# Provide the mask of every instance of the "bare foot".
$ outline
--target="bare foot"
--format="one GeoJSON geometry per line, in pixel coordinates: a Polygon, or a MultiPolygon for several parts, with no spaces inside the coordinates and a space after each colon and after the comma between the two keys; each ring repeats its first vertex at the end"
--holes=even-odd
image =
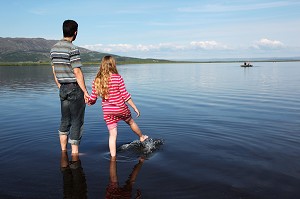
{"type": "Polygon", "coordinates": [[[73,163],[74,162],[79,160],[79,154],[77,153],[73,153],[71,155],[73,163]]]}
{"type": "Polygon", "coordinates": [[[144,141],[149,137],[147,135],[142,135],[140,138],[141,143],[142,142],[144,141]]]}
{"type": "Polygon", "coordinates": [[[68,165],[69,161],[68,160],[68,156],[67,151],[62,151],[61,156],[61,166],[62,168],[66,168],[68,165]]]}
{"type": "Polygon", "coordinates": [[[143,163],[145,161],[145,157],[140,157],[139,160],[139,162],[143,163]]]}
{"type": "Polygon", "coordinates": [[[116,161],[116,156],[111,156],[111,160],[110,158],[111,161],[116,161]]]}

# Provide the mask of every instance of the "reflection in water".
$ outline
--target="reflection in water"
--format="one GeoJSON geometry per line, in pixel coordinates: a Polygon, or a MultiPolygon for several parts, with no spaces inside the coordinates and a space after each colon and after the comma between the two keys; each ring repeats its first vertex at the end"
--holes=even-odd
{"type": "Polygon", "coordinates": [[[81,164],[81,160],[80,160],[78,155],[72,155],[72,159],[73,160],[69,161],[67,152],[63,151],[61,155],[61,170],[63,177],[63,188],[64,198],[67,199],[86,199],[87,197],[87,187],[85,175],[81,164]]]}
{"type": "MultiPolygon", "coordinates": [[[[139,162],[135,165],[127,180],[126,181],[125,185],[122,187],[119,186],[119,183],[117,173],[117,162],[115,157],[112,157],[110,161],[110,181],[106,189],[106,199],[131,199],[132,197],[133,183],[134,185],[137,176],[142,166],[145,159],[144,158],[140,158],[139,162]]],[[[141,192],[138,188],[136,194],[133,198],[137,199],[141,198],[141,192]]]]}

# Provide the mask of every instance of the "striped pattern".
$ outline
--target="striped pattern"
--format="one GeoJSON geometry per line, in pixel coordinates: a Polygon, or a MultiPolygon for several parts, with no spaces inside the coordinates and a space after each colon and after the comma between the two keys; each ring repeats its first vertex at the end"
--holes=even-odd
{"type": "MultiPolygon", "coordinates": [[[[102,104],[103,116],[106,123],[108,125],[114,124],[121,120],[126,120],[130,118],[131,118],[131,113],[128,107],[125,102],[129,100],[132,96],[126,90],[123,78],[120,75],[116,74],[112,74],[110,78],[109,87],[109,98],[107,99],[102,99],[102,104]]],[[[96,103],[97,97],[98,97],[96,93],[94,82],[93,81],[92,88],[92,92],[89,99],[89,103],[93,104],[96,103]]]]}
{"type": "Polygon", "coordinates": [[[57,78],[60,83],[67,83],[76,82],[76,79],[73,72],[73,68],[81,67],[82,66],[81,62],[79,49],[69,41],[61,40],[53,46],[50,52],[50,56],[52,65],[54,65],[55,72],[57,78]]]}

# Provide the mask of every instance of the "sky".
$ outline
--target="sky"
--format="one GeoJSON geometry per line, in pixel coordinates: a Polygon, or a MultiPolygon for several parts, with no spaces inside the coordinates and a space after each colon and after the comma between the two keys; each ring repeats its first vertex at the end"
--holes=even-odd
{"type": "Polygon", "coordinates": [[[230,1],[220,0],[114,0],[107,1],[97,0],[62,0],[58,1],[42,0],[0,0],[0,37],[44,38],[57,40],[62,39],[62,22],[67,19],[72,19],[78,22],[79,26],[77,39],[73,41],[75,45],[96,51],[132,57],[180,60],[195,59],[253,58],[276,57],[291,57],[300,56],[300,0],[234,0],[230,1]]]}

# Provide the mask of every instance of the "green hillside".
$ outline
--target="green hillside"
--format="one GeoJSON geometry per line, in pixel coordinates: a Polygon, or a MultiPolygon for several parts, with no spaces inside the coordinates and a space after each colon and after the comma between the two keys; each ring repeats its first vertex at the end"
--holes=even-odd
{"type": "MultiPolygon", "coordinates": [[[[41,38],[6,38],[0,37],[0,65],[32,65],[49,64],[50,62],[49,53],[51,48],[58,40],[48,40],[41,38]]],[[[85,64],[98,64],[103,56],[107,55],[109,54],[99,52],[91,51],[87,49],[80,48],[82,62],[85,64]]],[[[125,57],[111,54],[116,58],[118,64],[151,63],[165,63],[172,62],[167,60],[149,59],[142,59],[130,57],[125,57]]]]}

